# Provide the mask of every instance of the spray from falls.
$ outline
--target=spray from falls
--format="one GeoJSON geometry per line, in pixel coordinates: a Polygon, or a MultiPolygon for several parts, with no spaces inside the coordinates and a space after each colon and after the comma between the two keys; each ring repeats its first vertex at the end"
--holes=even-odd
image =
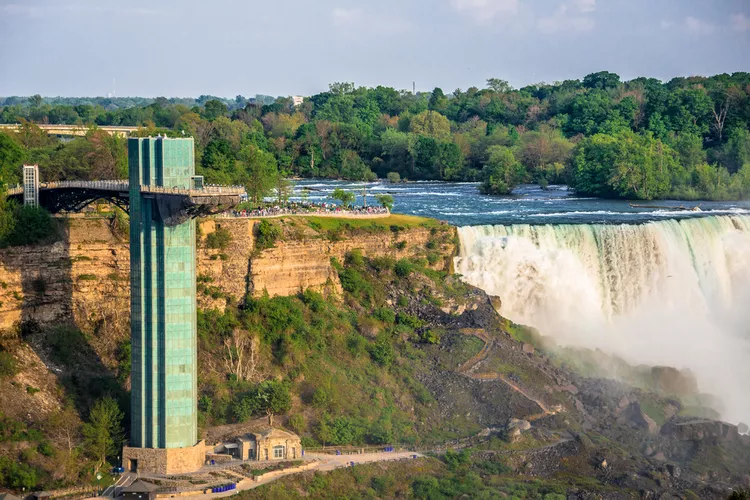
{"type": "Polygon", "coordinates": [[[632,364],[662,365],[691,370],[698,380],[700,390],[717,396],[722,400],[721,416],[730,421],[750,420],[750,216],[720,216],[655,222],[639,225],[546,225],[480,226],[459,228],[461,248],[454,267],[465,281],[501,298],[503,315],[518,323],[529,325],[556,339],[559,344],[595,348],[620,356],[632,364]]]}

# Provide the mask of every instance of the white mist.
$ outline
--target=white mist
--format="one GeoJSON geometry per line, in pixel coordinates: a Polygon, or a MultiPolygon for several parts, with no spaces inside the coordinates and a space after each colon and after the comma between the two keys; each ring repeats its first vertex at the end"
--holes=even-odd
{"type": "Polygon", "coordinates": [[[560,344],[596,348],[620,356],[632,364],[662,365],[691,370],[697,378],[700,390],[718,396],[723,402],[722,417],[731,422],[750,421],[750,216],[720,216],[647,223],[642,225],[528,225],[463,227],[458,230],[461,243],[460,255],[455,259],[455,269],[467,282],[501,298],[503,315],[518,323],[533,326],[560,344]]]}

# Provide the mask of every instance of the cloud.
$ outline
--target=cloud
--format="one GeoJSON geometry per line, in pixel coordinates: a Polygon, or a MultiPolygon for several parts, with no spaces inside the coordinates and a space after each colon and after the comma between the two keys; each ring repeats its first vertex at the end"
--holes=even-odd
{"type": "Polygon", "coordinates": [[[660,28],[663,30],[669,30],[675,27],[675,23],[674,21],[662,20],[660,23],[660,28]]]}
{"type": "Polygon", "coordinates": [[[572,0],[571,5],[579,11],[583,13],[590,12],[594,12],[596,5],[596,0],[572,0]]]}
{"type": "Polygon", "coordinates": [[[21,16],[33,18],[39,18],[47,16],[58,16],[65,13],[82,13],[86,12],[95,13],[103,13],[115,15],[154,15],[160,12],[150,8],[142,8],[116,4],[108,5],[93,5],[79,2],[75,3],[51,5],[24,5],[16,3],[12,3],[2,6],[0,11],[8,15],[21,16]]]}
{"type": "Polygon", "coordinates": [[[537,22],[537,27],[540,32],[547,34],[553,34],[562,32],[567,33],[580,33],[592,31],[596,23],[589,14],[595,10],[596,4],[596,0],[571,0],[568,2],[560,4],[556,11],[552,16],[540,18],[537,22]]]}
{"type": "Polygon", "coordinates": [[[377,33],[389,35],[402,33],[412,28],[411,24],[408,20],[393,13],[391,13],[386,17],[358,8],[349,9],[345,8],[334,8],[331,12],[331,18],[334,26],[341,31],[353,33],[377,33]]]}
{"type": "Polygon", "coordinates": [[[518,12],[519,4],[519,0],[450,0],[451,6],[459,12],[471,17],[478,23],[485,24],[490,22],[499,15],[513,16],[518,12]]]}
{"type": "Polygon", "coordinates": [[[334,8],[332,14],[333,24],[338,27],[350,27],[358,24],[363,21],[364,15],[362,9],[356,9],[334,8]]]}
{"type": "Polygon", "coordinates": [[[708,35],[714,33],[716,27],[711,23],[691,16],[687,16],[684,21],[684,25],[687,31],[692,34],[697,35],[708,35]]]}
{"type": "Polygon", "coordinates": [[[750,19],[746,15],[742,13],[738,13],[731,16],[731,25],[734,30],[739,31],[750,31],[750,19]]]}

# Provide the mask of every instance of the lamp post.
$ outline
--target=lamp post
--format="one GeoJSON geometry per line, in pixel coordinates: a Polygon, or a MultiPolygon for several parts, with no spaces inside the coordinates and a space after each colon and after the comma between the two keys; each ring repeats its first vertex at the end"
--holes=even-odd
{"type": "Polygon", "coordinates": [[[100,485],[100,481],[102,478],[103,477],[101,473],[98,472],[96,476],[97,482],[97,495],[100,495],[101,493],[100,485]]]}

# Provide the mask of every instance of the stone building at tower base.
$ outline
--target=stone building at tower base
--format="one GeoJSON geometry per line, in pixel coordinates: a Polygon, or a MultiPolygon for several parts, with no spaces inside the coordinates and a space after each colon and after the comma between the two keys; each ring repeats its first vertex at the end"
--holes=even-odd
{"type": "Polygon", "coordinates": [[[123,466],[126,472],[133,472],[151,474],[178,474],[194,472],[201,468],[206,462],[206,448],[205,441],[201,441],[194,446],[183,448],[145,448],[123,447],[123,466]]]}

